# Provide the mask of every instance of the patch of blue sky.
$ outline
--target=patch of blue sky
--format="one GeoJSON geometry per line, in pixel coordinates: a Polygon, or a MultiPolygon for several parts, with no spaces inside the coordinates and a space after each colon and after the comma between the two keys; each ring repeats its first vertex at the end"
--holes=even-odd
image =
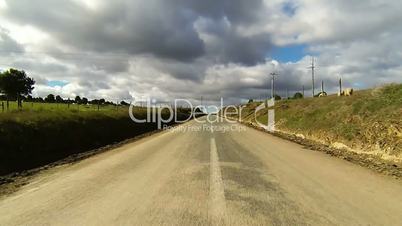
{"type": "Polygon", "coordinates": [[[274,47],[269,54],[270,57],[275,60],[282,63],[292,62],[296,62],[300,60],[305,56],[308,54],[307,49],[308,46],[305,44],[302,44],[298,45],[291,45],[278,47],[274,47]]]}
{"type": "Polygon", "coordinates": [[[287,1],[289,2],[285,2],[282,6],[282,10],[287,16],[291,17],[295,15],[297,8],[293,2],[291,1],[287,1]]]}
{"type": "Polygon", "coordinates": [[[65,81],[53,80],[52,81],[48,81],[47,84],[49,87],[58,87],[56,86],[60,87],[63,87],[67,85],[68,83],[69,85],[69,83],[65,81]]]}

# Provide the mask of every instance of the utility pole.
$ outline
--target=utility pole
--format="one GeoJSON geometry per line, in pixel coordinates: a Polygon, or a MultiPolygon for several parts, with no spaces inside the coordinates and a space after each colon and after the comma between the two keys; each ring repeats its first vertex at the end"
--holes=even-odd
{"type": "Polygon", "coordinates": [[[311,66],[308,68],[311,69],[312,73],[312,95],[314,98],[315,94],[315,67],[316,69],[315,64],[315,59],[313,56],[311,59],[311,66]]]}
{"type": "Polygon", "coordinates": [[[340,78],[339,81],[339,95],[342,95],[342,78],[340,78]]]}
{"type": "Polygon", "coordinates": [[[305,88],[303,84],[302,89],[302,93],[304,99],[305,97],[305,88]]]}
{"type": "Polygon", "coordinates": [[[322,79],[321,88],[321,93],[324,93],[324,81],[322,79]]]}
{"type": "Polygon", "coordinates": [[[275,76],[280,75],[276,72],[273,72],[269,74],[272,76],[271,81],[271,98],[275,98],[275,76]]]}

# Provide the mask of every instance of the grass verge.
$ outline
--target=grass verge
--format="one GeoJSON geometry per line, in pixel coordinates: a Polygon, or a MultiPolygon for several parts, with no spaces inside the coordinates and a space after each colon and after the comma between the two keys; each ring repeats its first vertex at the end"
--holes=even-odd
{"type": "MultiPolygon", "coordinates": [[[[76,154],[95,149],[118,142],[153,131],[157,130],[157,123],[134,123],[129,117],[127,108],[122,108],[118,110],[102,111],[86,111],[80,112],[59,110],[37,111],[22,111],[0,114],[0,175],[27,170],[45,165],[67,157],[76,154]]],[[[142,119],[146,117],[146,109],[140,108],[136,108],[133,113],[138,119],[142,119]]],[[[181,119],[188,118],[188,114],[184,112],[177,115],[181,119]]],[[[168,118],[167,112],[161,116],[168,118]]]]}

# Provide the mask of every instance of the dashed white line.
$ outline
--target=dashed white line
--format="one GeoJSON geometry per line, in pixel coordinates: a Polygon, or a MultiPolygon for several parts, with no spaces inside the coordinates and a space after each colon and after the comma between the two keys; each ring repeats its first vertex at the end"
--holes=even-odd
{"type": "Polygon", "coordinates": [[[211,138],[210,143],[210,207],[209,209],[212,220],[215,225],[220,225],[224,224],[225,220],[226,206],[224,191],[224,187],[222,179],[221,170],[219,164],[219,159],[216,145],[215,138],[211,138]]]}

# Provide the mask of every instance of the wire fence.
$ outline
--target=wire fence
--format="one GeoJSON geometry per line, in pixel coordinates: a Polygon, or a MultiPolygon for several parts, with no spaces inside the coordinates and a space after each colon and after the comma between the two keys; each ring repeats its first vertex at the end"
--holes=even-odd
{"type": "Polygon", "coordinates": [[[18,108],[18,103],[15,101],[10,101],[7,105],[7,101],[0,101],[0,113],[7,113],[21,111],[33,111],[37,112],[44,111],[115,111],[127,108],[124,106],[117,105],[99,104],[77,104],[73,103],[69,104],[65,103],[51,103],[29,102],[22,102],[22,108],[18,108]]]}

